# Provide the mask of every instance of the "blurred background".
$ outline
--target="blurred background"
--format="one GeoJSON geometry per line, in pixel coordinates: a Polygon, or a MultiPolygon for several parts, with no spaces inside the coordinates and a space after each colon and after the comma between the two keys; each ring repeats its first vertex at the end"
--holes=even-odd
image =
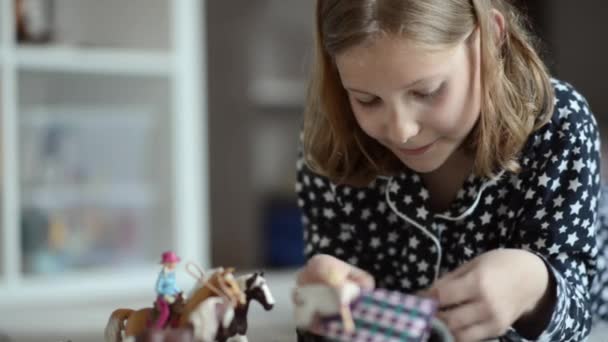
{"type": "MultiPolygon", "coordinates": [[[[101,340],[101,331],[112,308],[150,304],[161,252],[168,249],[204,266],[235,266],[239,270],[266,269],[281,305],[271,316],[260,313],[250,328],[268,334],[249,338],[253,341],[291,340],[287,302],[294,271],[303,262],[301,226],[293,192],[298,141],[306,89],[306,78],[312,53],[312,0],[0,0],[0,331],[5,331],[14,341],[73,340],[101,340]]],[[[544,43],[542,53],[554,76],[571,83],[586,96],[606,135],[608,100],[603,86],[608,49],[601,38],[608,28],[603,16],[608,10],[606,1],[529,0],[523,2],[535,30],[544,43]]],[[[184,273],[179,279],[185,288],[194,281],[184,273]]]]}

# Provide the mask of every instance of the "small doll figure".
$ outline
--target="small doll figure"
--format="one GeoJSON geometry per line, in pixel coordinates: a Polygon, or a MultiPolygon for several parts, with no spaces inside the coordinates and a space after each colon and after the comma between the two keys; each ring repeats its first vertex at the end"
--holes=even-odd
{"type": "Polygon", "coordinates": [[[177,295],[181,292],[176,284],[175,269],[178,262],[180,262],[180,258],[172,251],[163,252],[161,263],[163,266],[159,274],[156,284],[156,288],[157,296],[156,305],[159,312],[158,318],[152,327],[157,328],[164,328],[170,315],[170,309],[169,305],[175,301],[177,295]]]}

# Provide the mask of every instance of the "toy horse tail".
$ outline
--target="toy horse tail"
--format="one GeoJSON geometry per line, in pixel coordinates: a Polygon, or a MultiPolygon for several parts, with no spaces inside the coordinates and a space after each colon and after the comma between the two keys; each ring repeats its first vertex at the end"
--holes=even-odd
{"type": "Polygon", "coordinates": [[[135,311],[130,309],[116,309],[111,315],[106,326],[104,333],[105,341],[108,342],[118,342],[122,341],[122,332],[125,328],[124,321],[135,311]]]}

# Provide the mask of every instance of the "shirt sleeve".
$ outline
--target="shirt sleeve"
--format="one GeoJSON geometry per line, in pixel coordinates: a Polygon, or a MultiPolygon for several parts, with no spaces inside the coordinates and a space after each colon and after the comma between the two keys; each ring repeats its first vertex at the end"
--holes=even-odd
{"type": "MultiPolygon", "coordinates": [[[[305,163],[301,155],[297,162],[297,172],[295,188],[298,200],[298,205],[302,213],[301,218],[302,222],[305,248],[304,253],[307,260],[316,254],[327,254],[352,263],[358,261],[354,259],[354,241],[347,228],[342,235],[340,226],[346,228],[339,215],[339,198],[336,192],[338,188],[326,178],[311,171],[305,163]]],[[[327,340],[323,337],[310,332],[297,330],[298,342],[322,342],[327,340]]]]}
{"type": "MultiPolygon", "coordinates": [[[[556,286],[556,301],[549,324],[535,341],[584,341],[591,330],[592,317],[590,309],[590,287],[596,272],[596,224],[600,185],[599,158],[600,141],[596,122],[584,101],[578,101],[576,94],[557,101],[555,117],[535,134],[530,154],[524,156],[522,168],[526,171],[521,174],[520,192],[522,197],[518,223],[510,237],[509,247],[525,249],[537,255],[544,260],[556,286]]],[[[511,328],[506,335],[507,341],[528,341],[511,328]]]]}
{"type": "MultiPolygon", "coordinates": [[[[302,222],[305,246],[304,254],[307,259],[316,254],[329,254],[337,257],[336,248],[334,240],[340,232],[335,228],[339,223],[337,216],[337,207],[334,203],[337,201],[336,188],[330,183],[328,179],[317,174],[310,170],[304,161],[303,157],[300,157],[297,163],[296,192],[298,200],[298,205],[302,214],[301,218],[302,222]]],[[[342,248],[342,253],[346,252],[342,248]]]]}

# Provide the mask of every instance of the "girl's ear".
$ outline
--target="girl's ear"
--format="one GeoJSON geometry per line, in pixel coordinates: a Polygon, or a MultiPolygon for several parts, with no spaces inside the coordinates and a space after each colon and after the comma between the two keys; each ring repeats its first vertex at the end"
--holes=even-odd
{"type": "Polygon", "coordinates": [[[491,12],[492,25],[493,25],[495,37],[495,42],[500,46],[504,43],[506,30],[506,24],[504,15],[499,11],[495,9],[492,9],[491,12]]]}

